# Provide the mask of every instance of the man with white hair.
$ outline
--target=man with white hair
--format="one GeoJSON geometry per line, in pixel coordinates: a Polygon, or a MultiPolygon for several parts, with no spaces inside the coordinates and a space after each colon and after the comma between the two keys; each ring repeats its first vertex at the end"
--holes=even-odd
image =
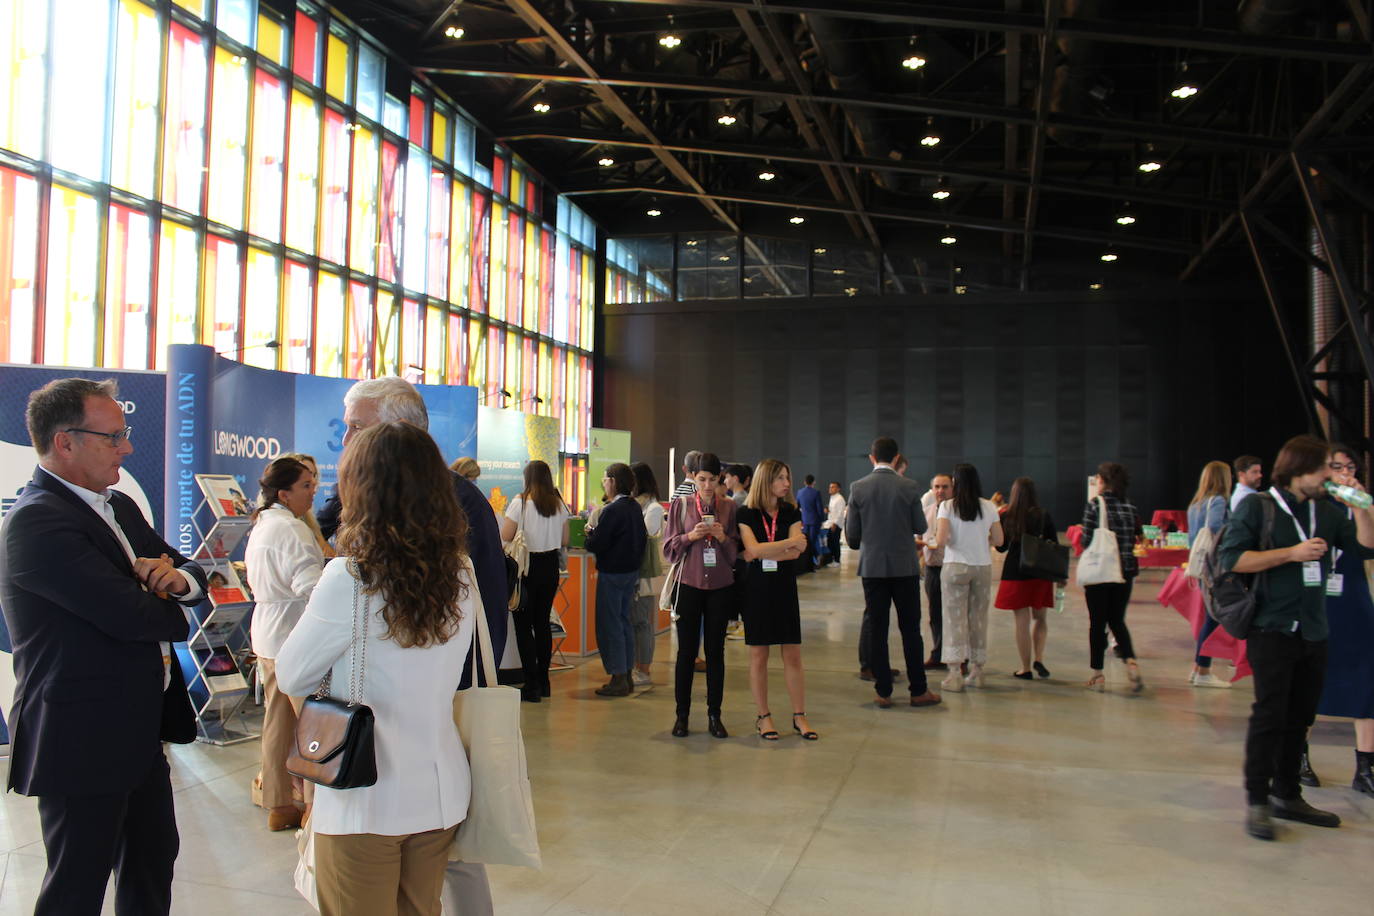
{"type": "MultiPolygon", "coordinates": [[[[496,518],[486,498],[470,480],[451,472],[455,495],[468,520],[468,551],[476,573],[478,589],[489,625],[495,664],[499,665],[506,644],[509,596],[504,555],[496,518]]],[[[344,395],[344,448],[356,433],[381,422],[405,422],[428,430],[428,414],[422,398],[413,385],[398,377],[383,377],[358,382],[344,395]]],[[[494,912],[485,867],[479,863],[450,862],[446,871],[444,895],[446,912],[455,911],[464,916],[485,916],[494,912]]],[[[339,525],[341,505],[337,487],[317,517],[325,537],[332,537],[339,525]]],[[[474,675],[471,665],[463,676],[460,688],[470,686],[474,675]]]]}

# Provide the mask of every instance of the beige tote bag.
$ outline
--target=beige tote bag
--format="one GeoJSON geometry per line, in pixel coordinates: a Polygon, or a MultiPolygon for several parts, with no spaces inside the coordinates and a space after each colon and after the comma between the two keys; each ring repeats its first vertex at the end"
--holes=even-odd
{"type": "Polygon", "coordinates": [[[498,684],[488,623],[479,605],[473,651],[478,652],[486,686],[479,684],[478,666],[474,663],[472,687],[456,692],[452,712],[470,763],[472,793],[466,819],[460,824],[449,856],[450,860],[541,868],[541,859],[520,720],[520,693],[515,688],[498,684]]]}
{"type": "Polygon", "coordinates": [[[1124,583],[1116,535],[1108,526],[1106,501],[1098,495],[1099,519],[1090,544],[1078,561],[1076,582],[1080,586],[1117,583],[1124,583]]]}

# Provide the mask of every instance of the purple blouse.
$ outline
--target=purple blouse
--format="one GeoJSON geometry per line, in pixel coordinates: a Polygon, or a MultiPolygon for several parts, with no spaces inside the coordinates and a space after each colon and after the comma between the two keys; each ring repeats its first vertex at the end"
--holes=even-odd
{"type": "Polygon", "coordinates": [[[701,521],[697,495],[690,496],[675,498],[669,506],[664,533],[663,550],[665,558],[671,562],[682,560],[680,583],[703,590],[714,590],[731,586],[734,582],[733,565],[741,547],[736,516],[737,506],[731,498],[715,499],[714,514],[727,535],[723,544],[711,537],[692,542],[686,535],[701,521]],[[704,552],[708,545],[716,547],[716,565],[708,569],[704,563],[704,552]]]}

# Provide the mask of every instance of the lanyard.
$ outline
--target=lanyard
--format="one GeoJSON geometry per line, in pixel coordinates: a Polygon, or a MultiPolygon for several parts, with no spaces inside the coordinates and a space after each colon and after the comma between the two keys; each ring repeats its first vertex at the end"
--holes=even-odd
{"type": "Polygon", "coordinates": [[[1269,491],[1278,505],[1293,521],[1301,542],[1315,536],[1315,502],[1308,500],[1309,510],[1309,528],[1311,535],[1306,534],[1295,515],[1281,495],[1276,487],[1271,486],[1269,491]]]}
{"type": "Polygon", "coordinates": [[[768,542],[772,542],[776,540],[777,520],[778,516],[775,514],[772,521],[772,525],[770,526],[768,516],[765,511],[761,509],[760,514],[768,542]]]}
{"type": "MultiPolygon", "coordinates": [[[[703,517],[708,514],[706,505],[702,501],[699,491],[694,491],[693,496],[699,513],[699,517],[703,517]]],[[[705,540],[709,546],[711,539],[709,534],[705,540]]],[[[714,499],[710,508],[714,510],[714,499]]]]}

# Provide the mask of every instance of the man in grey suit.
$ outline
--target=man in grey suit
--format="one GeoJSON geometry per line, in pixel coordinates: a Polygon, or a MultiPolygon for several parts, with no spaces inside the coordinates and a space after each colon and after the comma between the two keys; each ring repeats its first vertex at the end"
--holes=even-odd
{"type": "Polygon", "coordinates": [[[895,472],[892,463],[900,451],[895,439],[881,436],[873,441],[869,456],[874,472],[852,484],[845,530],[849,548],[860,551],[858,571],[863,583],[866,616],[870,626],[867,657],[875,680],[875,705],[883,709],[892,706],[893,678],[888,655],[889,606],[895,606],[910,685],[910,705],[920,707],[937,705],[941,697],[929,691],[923,667],[924,655],[920,627],[920,608],[917,555],[913,538],[927,531],[919,484],[895,472]]]}

